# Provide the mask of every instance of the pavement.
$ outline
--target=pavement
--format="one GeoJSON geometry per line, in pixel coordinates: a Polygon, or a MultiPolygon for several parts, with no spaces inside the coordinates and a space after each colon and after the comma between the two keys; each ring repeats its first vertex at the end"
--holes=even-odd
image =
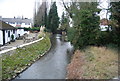
{"type": "MultiPolygon", "coordinates": [[[[15,40],[15,42],[10,42],[10,45],[9,43],[1,47],[0,46],[0,51],[3,50],[9,49],[13,47],[16,47],[20,45],[25,44],[24,40],[15,40]]],[[[38,33],[31,33],[27,35],[29,36],[27,37],[34,37],[38,36],[38,33]]],[[[27,42],[26,41],[26,43],[27,43],[27,42]]]]}
{"type": "Polygon", "coordinates": [[[23,44],[23,40],[15,40],[15,42],[10,42],[10,44],[5,45],[8,46],[15,47],[23,44]]]}

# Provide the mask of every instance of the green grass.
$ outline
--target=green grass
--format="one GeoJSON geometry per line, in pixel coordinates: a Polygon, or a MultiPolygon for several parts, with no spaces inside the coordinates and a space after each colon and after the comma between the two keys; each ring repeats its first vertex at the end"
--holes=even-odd
{"type": "Polygon", "coordinates": [[[4,55],[3,53],[2,60],[2,80],[8,80],[14,77],[19,73],[25,69],[26,67],[31,65],[36,59],[40,58],[43,53],[50,48],[50,39],[46,36],[44,39],[38,42],[28,46],[24,46],[26,47],[16,49],[15,53],[10,55],[4,55]]]}

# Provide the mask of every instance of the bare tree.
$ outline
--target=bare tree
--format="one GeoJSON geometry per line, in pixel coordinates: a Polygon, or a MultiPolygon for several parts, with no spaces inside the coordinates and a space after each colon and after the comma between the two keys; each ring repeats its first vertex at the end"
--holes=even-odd
{"type": "MultiPolygon", "coordinates": [[[[41,25],[45,25],[46,23],[47,9],[47,2],[44,0],[43,0],[41,5],[40,5],[37,10],[36,12],[36,8],[35,6],[34,19],[34,26],[36,26],[40,27],[41,25]]],[[[36,3],[35,1],[35,5],[36,7],[36,3]]]]}

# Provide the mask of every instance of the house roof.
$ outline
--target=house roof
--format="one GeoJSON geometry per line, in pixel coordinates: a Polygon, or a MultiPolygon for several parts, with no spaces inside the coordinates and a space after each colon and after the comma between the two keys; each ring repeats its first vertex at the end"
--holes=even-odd
{"type": "Polygon", "coordinates": [[[0,21],[0,30],[9,30],[16,29],[16,28],[2,21],[0,21]]]}
{"type": "Polygon", "coordinates": [[[31,23],[32,22],[31,19],[27,19],[15,18],[3,18],[1,19],[5,22],[12,22],[25,23],[31,23]]]}
{"type": "Polygon", "coordinates": [[[101,25],[105,25],[103,26],[108,25],[109,25],[109,20],[105,18],[104,18],[100,20],[101,25]]]}

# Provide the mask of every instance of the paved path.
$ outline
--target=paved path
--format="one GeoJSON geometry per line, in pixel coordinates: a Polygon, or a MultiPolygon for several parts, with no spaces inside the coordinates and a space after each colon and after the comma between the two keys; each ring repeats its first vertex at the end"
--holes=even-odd
{"type": "MultiPolygon", "coordinates": [[[[7,44],[1,47],[2,50],[10,49],[10,48],[19,46],[20,45],[25,44],[23,40],[15,40],[15,42],[10,42],[10,44],[7,44]]],[[[31,33],[27,35],[29,36],[27,37],[33,37],[37,36],[37,33],[31,33]]]]}
{"type": "Polygon", "coordinates": [[[10,46],[15,47],[23,44],[23,40],[16,40],[15,42],[11,42],[11,43],[6,45],[6,46],[10,46]]]}

